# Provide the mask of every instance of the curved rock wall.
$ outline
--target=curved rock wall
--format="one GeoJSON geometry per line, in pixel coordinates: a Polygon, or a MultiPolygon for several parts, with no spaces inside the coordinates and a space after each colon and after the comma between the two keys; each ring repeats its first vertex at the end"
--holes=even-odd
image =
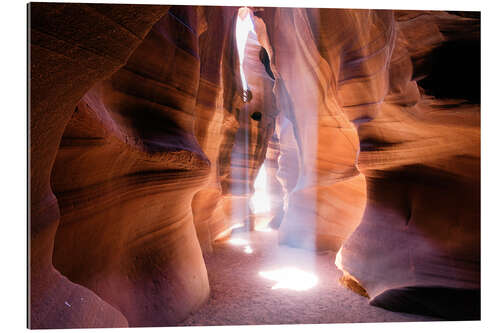
{"type": "Polygon", "coordinates": [[[474,38],[475,30],[454,36],[447,35],[445,27],[452,23],[455,31],[467,30],[478,21],[448,14],[430,12],[415,17],[401,16],[394,22],[398,30],[398,37],[389,65],[390,89],[374,120],[360,125],[358,131],[361,144],[359,166],[367,180],[368,202],[361,225],[342,248],[342,266],[356,277],[372,298],[372,304],[398,311],[423,313],[450,319],[479,319],[480,255],[480,120],[479,105],[455,99],[438,99],[419,92],[412,70],[415,61],[425,68],[425,59],[419,58],[433,48],[441,48],[455,38],[461,39],[474,38]],[[416,34],[423,25],[432,32],[416,34]]]}
{"type": "Polygon", "coordinates": [[[198,39],[198,13],[196,7],[175,6],[155,24],[145,39],[130,57],[126,65],[111,76],[92,87],[81,100],[72,119],[66,128],[52,174],[52,185],[61,207],[61,222],[56,237],[53,260],[56,267],[72,280],[91,289],[123,313],[131,326],[162,326],[177,322],[207,299],[209,291],[208,278],[194,227],[191,204],[193,196],[207,181],[210,164],[194,136],[195,105],[199,82],[200,65],[198,39]]]}
{"type": "Polygon", "coordinates": [[[51,188],[50,176],[62,136],[79,100],[97,82],[110,75],[124,65],[132,52],[142,41],[151,27],[169,8],[161,6],[128,6],[57,4],[34,3],[29,5],[30,19],[30,164],[30,273],[29,305],[30,309],[30,328],[96,327],[127,326],[127,321],[123,315],[90,290],[72,282],[58,272],[52,265],[53,244],[60,217],[59,203],[51,188]]]}
{"type": "Polygon", "coordinates": [[[221,166],[219,162],[219,156],[231,150],[233,139],[229,134],[238,126],[231,104],[224,103],[224,99],[232,100],[239,77],[235,60],[238,56],[235,49],[234,30],[237,8],[227,7],[201,7],[205,13],[205,22],[218,22],[218,24],[206,24],[206,29],[200,36],[199,41],[201,66],[198,93],[196,103],[196,113],[194,131],[198,142],[210,161],[211,165],[208,183],[194,197],[192,203],[195,224],[199,241],[203,251],[207,253],[211,251],[211,245],[213,241],[228,234],[232,224],[226,217],[224,209],[224,200],[221,183],[221,166]]]}

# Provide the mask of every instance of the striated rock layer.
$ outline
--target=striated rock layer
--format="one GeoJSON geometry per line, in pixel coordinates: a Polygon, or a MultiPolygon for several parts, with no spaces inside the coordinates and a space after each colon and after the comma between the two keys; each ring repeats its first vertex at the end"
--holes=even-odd
{"type": "Polygon", "coordinates": [[[97,82],[107,77],[124,65],[131,54],[140,44],[153,24],[164,15],[169,7],[157,6],[129,6],[54,4],[33,3],[29,5],[30,29],[30,181],[30,240],[29,270],[30,284],[29,292],[30,328],[56,328],[127,326],[127,319],[116,309],[91,290],[71,281],[52,266],[54,240],[60,217],[59,202],[51,188],[50,177],[62,136],[79,100],[97,82]]]}
{"type": "MultiPolygon", "coordinates": [[[[361,144],[359,166],[367,180],[368,203],[360,226],[343,247],[342,253],[344,269],[354,275],[367,290],[372,299],[372,304],[398,311],[423,313],[450,319],[479,319],[480,249],[480,113],[472,95],[462,95],[469,101],[457,100],[456,96],[439,93],[440,100],[426,94],[436,92],[425,82],[423,94],[417,88],[411,68],[425,67],[425,56],[423,62],[419,58],[431,49],[447,48],[450,43],[460,43],[464,40],[478,40],[478,20],[444,13],[431,13],[410,14],[396,13],[394,22],[398,35],[389,64],[390,83],[387,95],[373,121],[364,123],[357,128],[361,144]],[[434,33],[416,34],[423,25],[434,33]],[[447,33],[452,26],[456,35],[447,33]]],[[[426,79],[436,85],[455,85],[453,76],[439,78],[432,70],[426,79]]],[[[465,86],[471,85],[471,93],[480,83],[465,74],[462,80],[471,80],[465,86]]],[[[479,52],[478,47],[464,52],[464,54],[479,52]]],[[[434,63],[438,67],[447,65],[434,63]]]]}
{"type": "Polygon", "coordinates": [[[61,207],[61,218],[54,249],[54,265],[70,279],[91,289],[123,313],[131,326],[160,326],[175,322],[205,301],[209,291],[207,275],[193,222],[191,203],[193,196],[207,181],[210,163],[197,142],[193,132],[196,99],[199,82],[200,64],[198,46],[198,15],[196,7],[173,7],[153,27],[145,39],[130,57],[126,65],[111,76],[95,85],[83,97],[64,133],[52,176],[52,184],[61,207]]]}
{"type": "Polygon", "coordinates": [[[203,251],[207,253],[211,251],[211,245],[214,240],[228,235],[232,224],[226,217],[224,209],[224,198],[222,190],[220,172],[222,166],[218,158],[231,150],[233,140],[231,134],[239,124],[234,116],[233,100],[239,80],[236,59],[237,51],[235,47],[234,31],[237,9],[229,7],[199,7],[204,9],[204,23],[205,29],[199,36],[200,63],[200,78],[195,108],[194,133],[199,144],[210,161],[211,166],[207,184],[199,191],[195,195],[192,202],[193,215],[199,241],[203,251]],[[211,24],[207,22],[218,22],[218,24],[211,24]]]}

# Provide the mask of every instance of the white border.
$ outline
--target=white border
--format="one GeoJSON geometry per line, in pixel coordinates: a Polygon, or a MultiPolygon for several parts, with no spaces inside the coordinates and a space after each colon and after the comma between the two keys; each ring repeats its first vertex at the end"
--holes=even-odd
{"type": "MultiPolygon", "coordinates": [[[[319,332],[331,332],[336,329],[345,332],[400,332],[445,331],[466,332],[490,330],[499,332],[500,305],[499,288],[500,280],[499,264],[500,223],[498,216],[498,193],[500,189],[498,156],[500,119],[498,83],[500,77],[498,68],[499,56],[499,27],[498,4],[493,1],[420,0],[415,2],[342,0],[331,1],[317,0],[271,0],[263,1],[253,0],[243,1],[239,0],[153,1],[102,0],[98,1],[65,1],[70,2],[168,4],[230,5],[303,7],[370,8],[389,9],[482,10],[481,32],[482,52],[481,62],[482,72],[482,96],[481,107],[482,117],[482,260],[482,320],[478,322],[465,322],[361,324],[301,325],[267,326],[209,327],[142,328],[132,330],[144,332],[167,330],[171,332],[252,332],[259,330],[278,332],[303,332],[313,330],[319,332]]],[[[2,117],[0,134],[2,147],[1,154],[2,195],[0,199],[2,215],[2,229],[0,233],[1,277],[0,326],[10,332],[25,330],[26,324],[26,183],[26,142],[27,137],[26,98],[26,3],[12,0],[2,2],[1,17],[2,46],[1,50],[2,78],[1,83],[2,117]]],[[[77,332],[104,332],[100,330],[80,330],[77,332]]],[[[468,66],[465,58],[463,66],[468,66]]]]}

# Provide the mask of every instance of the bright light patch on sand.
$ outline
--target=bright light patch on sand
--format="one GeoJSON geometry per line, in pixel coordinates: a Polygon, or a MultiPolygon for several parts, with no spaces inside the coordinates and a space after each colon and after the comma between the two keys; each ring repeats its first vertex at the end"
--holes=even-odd
{"type": "Polygon", "coordinates": [[[251,207],[254,214],[270,212],[270,197],[268,193],[267,186],[267,174],[266,169],[264,163],[260,169],[254,184],[255,191],[251,199],[251,207]]]}
{"type": "Polygon", "coordinates": [[[245,239],[239,238],[231,238],[231,239],[227,241],[234,246],[243,247],[243,252],[247,254],[251,254],[253,253],[253,249],[252,248],[249,244],[249,241],[245,239]]]}
{"type": "Polygon", "coordinates": [[[243,69],[244,52],[247,41],[248,35],[250,31],[254,31],[254,27],[250,15],[250,10],[246,7],[242,7],[244,8],[240,8],[236,25],[236,33],[237,47],[239,56],[240,68],[240,74],[244,91],[245,90],[248,90],[248,87],[245,75],[243,69]]]}
{"type": "Polygon", "coordinates": [[[293,267],[284,268],[270,271],[259,272],[259,275],[263,278],[278,282],[271,289],[289,289],[299,291],[304,291],[312,288],[317,285],[318,279],[316,275],[293,267]]]}
{"type": "Polygon", "coordinates": [[[244,245],[248,245],[248,241],[244,239],[240,238],[233,238],[228,241],[228,242],[233,245],[240,246],[244,245]]]}

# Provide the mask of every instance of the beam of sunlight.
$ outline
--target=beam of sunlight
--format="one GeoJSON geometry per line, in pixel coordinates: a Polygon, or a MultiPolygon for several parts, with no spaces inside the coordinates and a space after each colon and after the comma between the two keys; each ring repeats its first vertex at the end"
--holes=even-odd
{"type": "MultiPolygon", "coordinates": [[[[236,196],[231,199],[231,220],[235,223],[243,223],[245,228],[250,226],[246,223],[250,214],[250,208],[246,197],[242,197],[242,193],[248,193],[250,185],[249,178],[249,159],[244,156],[239,158],[234,156],[241,156],[241,152],[250,153],[250,128],[245,126],[240,126],[236,133],[235,142],[231,151],[231,167],[230,174],[232,179],[237,179],[240,181],[231,183],[231,193],[237,193],[241,196],[238,199],[236,196]],[[245,203],[241,204],[244,198],[245,203]]],[[[250,9],[246,7],[239,8],[235,26],[235,36],[242,82],[244,92],[240,92],[243,103],[249,102],[248,86],[243,71],[243,63],[245,56],[245,47],[247,43],[249,32],[253,30],[252,13],[250,9]]],[[[241,112],[240,117],[247,117],[246,112],[241,112]]],[[[243,105],[244,110],[246,111],[247,105],[243,105]]]]}
{"type": "Polygon", "coordinates": [[[289,289],[299,291],[303,291],[308,290],[312,288],[317,285],[318,279],[316,275],[293,267],[284,268],[268,271],[262,271],[258,273],[263,278],[277,282],[271,289],[289,289]]]}
{"type": "Polygon", "coordinates": [[[271,199],[268,192],[267,187],[267,174],[266,169],[264,163],[263,163],[255,180],[254,185],[255,191],[251,199],[251,207],[254,214],[270,212],[270,201],[271,199]]]}
{"type": "Polygon", "coordinates": [[[243,64],[245,47],[247,42],[248,35],[250,31],[254,31],[254,28],[250,13],[250,10],[246,7],[242,7],[244,8],[240,8],[236,25],[236,33],[237,47],[239,56],[240,70],[240,74],[242,82],[243,88],[245,91],[248,90],[248,87],[245,75],[243,69],[243,64]]]}

